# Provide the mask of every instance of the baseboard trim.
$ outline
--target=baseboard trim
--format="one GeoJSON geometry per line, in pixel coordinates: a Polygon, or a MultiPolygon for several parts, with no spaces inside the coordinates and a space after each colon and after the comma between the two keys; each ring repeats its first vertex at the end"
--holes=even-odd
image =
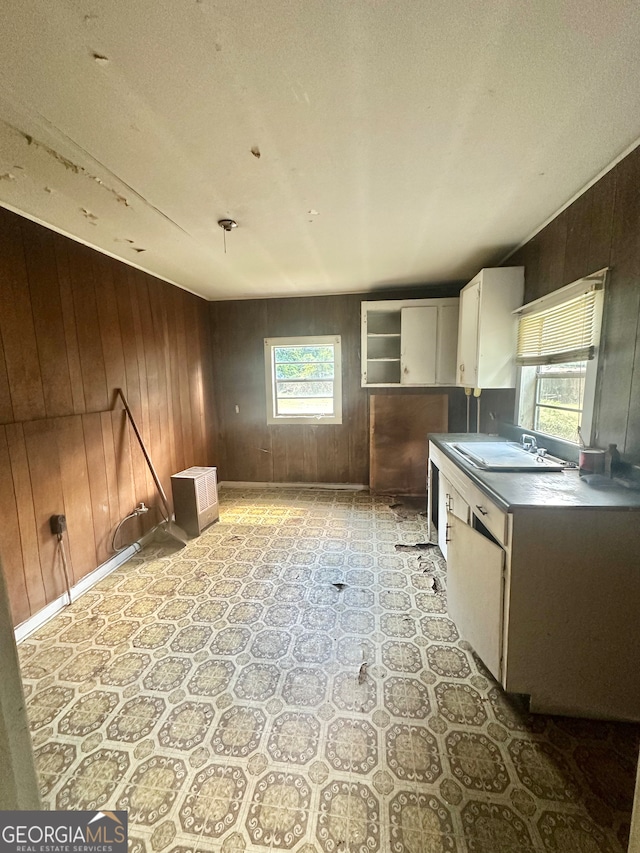
{"type": "Polygon", "coordinates": [[[69,604],[74,602],[101,580],[109,575],[142,549],[153,537],[158,528],[154,527],[141,538],[134,543],[118,553],[92,571],[71,588],[71,602],[69,602],[66,592],[47,605],[37,613],[17,626],[14,631],[17,644],[21,642],[41,627],[69,604]]]}
{"type": "Polygon", "coordinates": [[[308,489],[331,490],[360,491],[368,491],[369,487],[361,484],[329,483],[282,482],[269,482],[233,481],[222,481],[218,484],[218,488],[230,488],[234,489],[247,488],[295,488],[308,489]]]}

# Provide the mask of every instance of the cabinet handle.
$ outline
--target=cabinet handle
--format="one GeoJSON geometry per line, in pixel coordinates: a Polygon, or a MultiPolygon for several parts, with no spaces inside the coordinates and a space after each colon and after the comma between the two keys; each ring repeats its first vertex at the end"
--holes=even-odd
{"type": "Polygon", "coordinates": [[[449,535],[449,532],[451,528],[451,525],[447,524],[445,526],[445,543],[450,543],[451,539],[449,535]]]}
{"type": "Polygon", "coordinates": [[[464,364],[460,364],[459,368],[461,372],[464,372],[464,364]]]}
{"type": "Polygon", "coordinates": [[[480,505],[476,505],[476,509],[480,512],[482,516],[484,516],[488,515],[488,511],[485,509],[480,505]]]}

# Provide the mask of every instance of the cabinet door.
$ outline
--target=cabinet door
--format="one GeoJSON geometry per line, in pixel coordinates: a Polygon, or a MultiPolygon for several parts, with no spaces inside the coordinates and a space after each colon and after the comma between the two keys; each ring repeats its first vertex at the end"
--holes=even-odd
{"type": "Polygon", "coordinates": [[[401,309],[401,385],[434,385],[436,381],[436,364],[438,307],[407,307],[401,309]]]}
{"type": "Polygon", "coordinates": [[[456,385],[456,370],[459,309],[457,305],[448,305],[440,307],[439,312],[437,334],[437,351],[436,382],[441,385],[456,385]]]}
{"type": "Polygon", "coordinates": [[[447,513],[451,513],[466,523],[469,518],[469,505],[444,475],[440,471],[439,480],[438,507],[438,544],[446,560],[447,558],[447,523],[447,513]]]}
{"type": "Polygon", "coordinates": [[[477,387],[478,367],[478,336],[479,314],[480,282],[467,287],[461,292],[457,356],[458,365],[457,384],[473,388],[477,387]]]}
{"type": "Polygon", "coordinates": [[[503,618],[503,571],[505,555],[503,550],[450,512],[447,518],[449,533],[447,569],[447,593],[449,614],[459,629],[462,639],[467,640],[495,678],[500,682],[503,618]]]}

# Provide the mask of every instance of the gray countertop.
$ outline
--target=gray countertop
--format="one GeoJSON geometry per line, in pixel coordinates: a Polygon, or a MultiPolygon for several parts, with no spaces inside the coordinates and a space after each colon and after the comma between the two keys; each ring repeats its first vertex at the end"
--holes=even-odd
{"type": "Polygon", "coordinates": [[[640,510],[640,491],[627,488],[619,482],[595,475],[587,478],[580,478],[577,469],[539,473],[535,471],[517,472],[486,471],[473,466],[450,447],[451,443],[494,440],[505,441],[501,437],[481,434],[451,434],[430,434],[429,439],[453,462],[470,477],[475,484],[505,510],[512,511],[521,508],[542,508],[557,507],[565,509],[581,509],[640,510]]]}

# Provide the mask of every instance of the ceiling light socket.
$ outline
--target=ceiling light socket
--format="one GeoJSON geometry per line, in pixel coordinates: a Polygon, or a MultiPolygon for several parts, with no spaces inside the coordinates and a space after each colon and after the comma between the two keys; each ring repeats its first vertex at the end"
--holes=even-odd
{"type": "Polygon", "coordinates": [[[233,229],[238,227],[237,222],[231,219],[222,219],[218,221],[218,225],[226,232],[230,232],[233,229]]]}

